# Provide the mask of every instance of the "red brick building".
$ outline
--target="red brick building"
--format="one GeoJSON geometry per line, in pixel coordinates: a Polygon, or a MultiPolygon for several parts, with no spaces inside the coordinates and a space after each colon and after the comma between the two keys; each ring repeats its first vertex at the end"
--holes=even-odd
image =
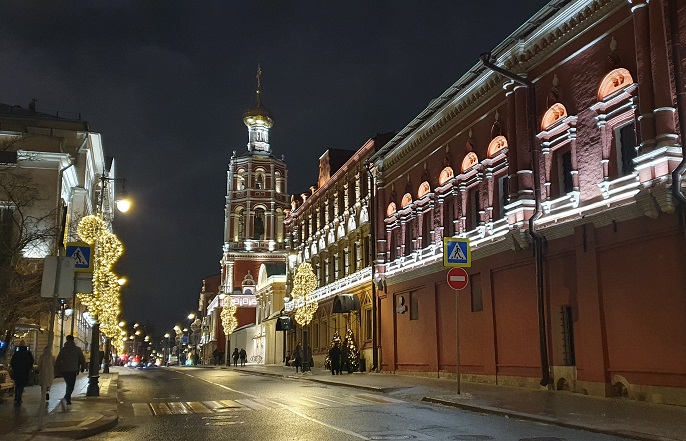
{"type": "Polygon", "coordinates": [[[548,387],[601,396],[624,395],[637,399],[686,405],[686,232],[681,188],[684,145],[678,127],[686,105],[675,86],[684,80],[673,59],[684,62],[672,43],[685,44],[684,0],[573,0],[552,2],[479,61],[371,158],[376,191],[374,208],[377,268],[382,288],[378,293],[380,356],[382,369],[454,377],[458,371],[463,379],[501,384],[548,387]],[[448,287],[442,261],[444,235],[470,238],[473,260],[468,288],[457,292],[448,287]]]}

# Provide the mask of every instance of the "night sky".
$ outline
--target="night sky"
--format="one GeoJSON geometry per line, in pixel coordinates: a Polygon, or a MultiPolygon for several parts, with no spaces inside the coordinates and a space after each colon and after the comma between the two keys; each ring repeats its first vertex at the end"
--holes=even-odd
{"type": "Polygon", "coordinates": [[[125,252],[114,270],[130,280],[122,295],[124,320],[152,323],[160,335],[197,308],[202,279],[220,271],[227,164],[233,150],[243,152],[248,136],[241,115],[253,103],[257,65],[262,67],[263,103],[275,117],[269,140],[275,157],[284,156],[289,167],[288,193],[298,194],[317,182],[318,158],[328,148],[355,150],[376,133],[400,130],[478,61],[478,56],[496,46],[545,5],[545,1],[372,0],[360,1],[98,1],[61,2],[13,1],[0,5],[0,103],[25,107],[36,97],[38,111],[77,112],[102,136],[106,155],[116,157],[119,177],[126,179],[126,189],[136,200],[131,212],[116,217],[114,229],[125,245],[125,252]]]}

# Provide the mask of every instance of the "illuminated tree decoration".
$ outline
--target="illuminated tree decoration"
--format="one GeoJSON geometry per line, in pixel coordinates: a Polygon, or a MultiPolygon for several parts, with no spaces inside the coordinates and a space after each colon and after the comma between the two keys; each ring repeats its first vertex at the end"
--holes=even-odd
{"type": "Polygon", "coordinates": [[[100,322],[100,330],[106,337],[114,337],[119,335],[120,295],[120,287],[117,275],[111,271],[111,267],[123,253],[123,246],[115,234],[109,231],[107,224],[98,216],[90,215],[83,218],[77,226],[77,232],[81,240],[89,244],[95,245],[93,276],[93,294],[78,293],[77,295],[82,304],[88,307],[89,312],[100,322]]]}
{"type": "Polygon", "coordinates": [[[230,296],[224,296],[222,310],[220,315],[224,332],[227,336],[233,332],[236,328],[238,323],[235,314],[237,310],[236,306],[232,303],[230,296]]]}
{"type": "Polygon", "coordinates": [[[318,303],[313,298],[311,294],[317,287],[317,279],[311,265],[304,261],[297,269],[294,277],[292,294],[294,302],[296,306],[295,318],[296,322],[302,326],[309,324],[318,308],[318,303]]]}

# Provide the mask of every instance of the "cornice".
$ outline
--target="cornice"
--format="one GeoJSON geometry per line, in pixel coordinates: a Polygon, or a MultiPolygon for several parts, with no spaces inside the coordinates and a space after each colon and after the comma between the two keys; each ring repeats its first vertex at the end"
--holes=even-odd
{"type": "MultiPolygon", "coordinates": [[[[527,72],[541,63],[557,50],[620,7],[626,4],[626,0],[577,0],[545,17],[546,7],[493,50],[497,63],[514,72],[527,72]],[[533,31],[529,31],[527,26],[537,26],[533,31]],[[536,18],[544,21],[539,24],[535,23],[536,18]]],[[[503,79],[499,74],[486,69],[479,62],[432,103],[392,139],[384,147],[379,153],[371,158],[381,172],[399,164],[415,149],[433,137],[449,123],[455,123],[468,116],[467,112],[497,90],[494,86],[502,83],[503,79]],[[391,148],[384,156],[382,151],[391,148]]]]}

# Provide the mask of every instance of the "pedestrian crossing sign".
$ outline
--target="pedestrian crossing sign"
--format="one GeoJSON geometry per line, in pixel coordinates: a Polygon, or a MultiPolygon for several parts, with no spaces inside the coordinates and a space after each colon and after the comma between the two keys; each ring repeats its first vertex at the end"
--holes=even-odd
{"type": "Polygon", "coordinates": [[[469,242],[469,239],[465,238],[447,237],[443,239],[444,244],[443,251],[443,267],[471,267],[471,250],[469,242]]]}
{"type": "Polygon", "coordinates": [[[73,257],[75,260],[75,272],[93,272],[92,252],[92,248],[90,245],[83,243],[68,243],[66,247],[66,253],[67,257],[73,257]]]}

